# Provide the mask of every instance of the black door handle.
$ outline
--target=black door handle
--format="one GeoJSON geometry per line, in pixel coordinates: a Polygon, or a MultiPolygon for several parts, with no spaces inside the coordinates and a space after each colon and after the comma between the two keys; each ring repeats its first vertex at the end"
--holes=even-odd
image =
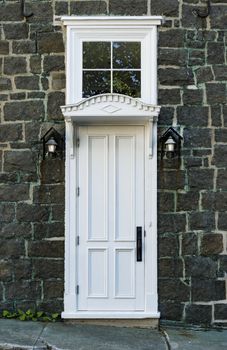
{"type": "Polygon", "coordinates": [[[142,260],[142,227],[139,227],[139,225],[136,229],[137,235],[137,244],[136,248],[137,252],[137,262],[141,262],[142,260]]]}

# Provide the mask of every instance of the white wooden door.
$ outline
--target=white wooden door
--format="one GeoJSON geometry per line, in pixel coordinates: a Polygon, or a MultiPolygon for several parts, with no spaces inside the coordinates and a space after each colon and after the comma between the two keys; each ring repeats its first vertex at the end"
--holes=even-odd
{"type": "Polygon", "coordinates": [[[79,238],[77,249],[77,279],[79,287],[78,300],[78,311],[144,311],[144,238],[142,233],[142,261],[138,261],[137,236],[137,227],[141,227],[144,233],[144,126],[84,126],[79,128],[80,146],[78,150],[78,184],[79,190],[77,215],[78,219],[77,234],[79,238]]]}

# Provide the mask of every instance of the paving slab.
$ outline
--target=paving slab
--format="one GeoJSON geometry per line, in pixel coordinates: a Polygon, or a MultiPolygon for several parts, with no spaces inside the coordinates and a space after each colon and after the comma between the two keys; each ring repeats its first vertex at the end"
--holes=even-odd
{"type": "Polygon", "coordinates": [[[105,326],[75,325],[60,323],[53,324],[48,324],[43,331],[40,339],[50,348],[54,350],[122,350],[167,350],[165,340],[161,333],[156,330],[149,329],[129,328],[105,326]]]}
{"type": "Polygon", "coordinates": [[[18,320],[14,320],[0,319],[0,348],[5,350],[10,349],[21,350],[19,349],[38,350],[42,350],[47,348],[43,344],[38,341],[39,337],[46,325],[45,323],[37,322],[23,322],[18,320]]]}
{"type": "Polygon", "coordinates": [[[162,327],[166,335],[169,344],[169,348],[172,350],[227,350],[227,330],[208,330],[186,329],[180,328],[178,329],[174,328],[162,327]]]}

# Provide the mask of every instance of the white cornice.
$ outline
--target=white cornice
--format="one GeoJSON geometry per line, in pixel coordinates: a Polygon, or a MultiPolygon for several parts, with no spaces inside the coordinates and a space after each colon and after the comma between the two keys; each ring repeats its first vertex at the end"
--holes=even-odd
{"type": "Polygon", "coordinates": [[[157,119],[160,111],[160,106],[148,104],[143,102],[138,99],[133,98],[129,96],[118,94],[103,94],[90,97],[79,102],[74,104],[66,105],[61,107],[62,112],[66,120],[71,119],[75,121],[82,122],[96,121],[100,122],[129,121],[137,121],[137,122],[146,120],[157,119]]]}
{"type": "Polygon", "coordinates": [[[118,27],[148,27],[156,25],[157,26],[162,24],[165,22],[165,18],[162,16],[62,16],[61,19],[64,25],[68,25],[82,28],[94,27],[92,26],[99,27],[113,27],[111,26],[118,27]]]}

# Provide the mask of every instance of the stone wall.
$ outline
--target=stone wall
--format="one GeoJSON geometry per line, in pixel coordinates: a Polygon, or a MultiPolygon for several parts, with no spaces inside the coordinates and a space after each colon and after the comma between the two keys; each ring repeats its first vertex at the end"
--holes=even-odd
{"type": "Polygon", "coordinates": [[[159,30],[159,102],[162,106],[159,124],[159,133],[174,124],[184,137],[180,168],[177,161],[165,159],[159,165],[159,297],[162,319],[198,324],[212,324],[227,323],[226,277],[227,267],[226,237],[227,231],[227,104],[226,83],[227,73],[226,58],[227,24],[227,3],[223,0],[212,0],[210,17],[199,18],[194,10],[206,11],[206,0],[80,0],[42,0],[38,1],[26,0],[25,9],[27,13],[32,12],[33,16],[25,18],[21,15],[20,0],[0,0],[0,117],[0,202],[1,229],[0,238],[0,309],[27,308],[31,307],[54,312],[62,310],[63,285],[64,197],[64,162],[56,159],[42,160],[42,149],[39,141],[44,132],[54,125],[63,134],[63,119],[59,108],[64,102],[65,77],[64,72],[64,45],[59,16],[64,14],[91,15],[166,15],[166,23],[159,30]]]}

